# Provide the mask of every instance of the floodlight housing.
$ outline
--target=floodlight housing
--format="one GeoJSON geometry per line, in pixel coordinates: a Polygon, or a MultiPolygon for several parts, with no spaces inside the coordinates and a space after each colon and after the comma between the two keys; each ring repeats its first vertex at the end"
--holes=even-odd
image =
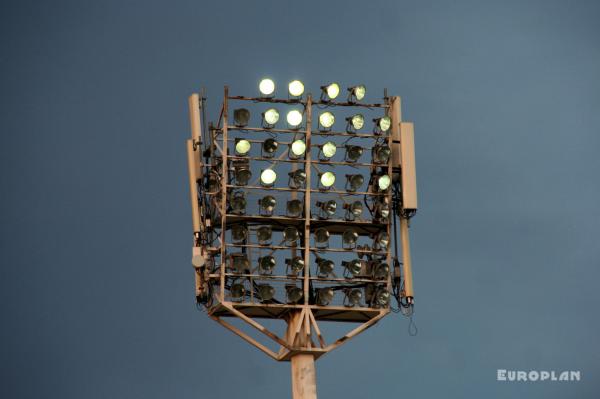
{"type": "Polygon", "coordinates": [[[355,162],[359,160],[363,153],[363,149],[361,146],[355,145],[346,145],[346,151],[345,160],[349,162],[355,162]]]}
{"type": "Polygon", "coordinates": [[[355,247],[358,240],[359,236],[355,229],[351,228],[347,228],[342,234],[342,242],[345,248],[351,248],[355,247]]]}
{"type": "Polygon", "coordinates": [[[287,266],[288,270],[288,274],[295,275],[296,275],[301,272],[304,268],[304,261],[302,257],[298,256],[295,257],[290,259],[286,259],[285,262],[287,266]]]}
{"type": "Polygon", "coordinates": [[[361,201],[357,200],[353,202],[348,204],[344,204],[344,209],[346,210],[345,219],[349,221],[352,221],[361,216],[363,211],[363,205],[361,201]]]}
{"type": "Polygon", "coordinates": [[[277,202],[274,196],[270,195],[265,195],[267,196],[262,197],[258,202],[260,208],[261,214],[270,215],[272,215],[277,202]]]}
{"type": "Polygon", "coordinates": [[[320,131],[330,131],[335,122],[335,118],[333,114],[329,111],[325,111],[319,115],[319,121],[320,131]]]}
{"type": "Polygon", "coordinates": [[[346,126],[346,131],[349,133],[356,133],[361,129],[364,127],[364,116],[361,114],[356,114],[354,115],[346,118],[347,125],[346,126]]]}
{"type": "Polygon", "coordinates": [[[365,86],[361,84],[362,85],[358,85],[348,88],[349,94],[349,96],[348,101],[352,103],[356,102],[357,101],[361,101],[364,97],[366,93],[366,88],[365,86]]]}
{"type": "Polygon", "coordinates": [[[315,243],[317,247],[325,247],[329,244],[328,243],[330,235],[329,231],[325,228],[321,227],[316,229],[314,233],[314,237],[315,243]]]}
{"type": "Polygon", "coordinates": [[[270,98],[274,96],[275,86],[275,84],[273,80],[268,78],[265,78],[260,81],[259,86],[259,90],[261,94],[262,97],[270,98]]]}
{"type": "Polygon", "coordinates": [[[388,190],[391,184],[391,178],[388,174],[385,174],[377,176],[376,185],[376,187],[378,191],[383,192],[388,190]]]}
{"type": "Polygon", "coordinates": [[[295,285],[287,285],[285,286],[286,290],[287,302],[293,304],[298,303],[303,297],[303,290],[295,285]]]}
{"type": "Polygon", "coordinates": [[[374,261],[371,267],[372,269],[372,275],[373,279],[379,279],[377,280],[387,279],[389,275],[390,271],[389,265],[386,263],[382,261],[374,261]]]}
{"type": "Polygon", "coordinates": [[[291,129],[295,130],[299,129],[302,123],[303,117],[301,112],[297,110],[291,110],[287,113],[286,120],[288,124],[291,129]]]}
{"type": "Polygon", "coordinates": [[[388,131],[391,126],[391,118],[388,116],[384,116],[379,118],[373,119],[375,123],[374,133],[383,133],[388,131]]]}
{"type": "Polygon", "coordinates": [[[323,160],[328,160],[334,156],[336,152],[337,148],[336,144],[333,141],[329,141],[324,144],[320,146],[320,159],[323,160]]]}
{"type": "Polygon", "coordinates": [[[375,235],[373,242],[373,249],[377,251],[386,250],[387,250],[389,243],[389,236],[387,232],[381,231],[375,235]]]}
{"type": "Polygon", "coordinates": [[[295,97],[296,98],[301,97],[304,92],[304,87],[303,83],[299,80],[292,80],[288,85],[288,92],[291,97],[295,97]]]}
{"type": "Polygon", "coordinates": [[[256,232],[258,243],[261,245],[267,245],[271,242],[272,238],[272,230],[271,226],[259,226],[256,232]]]}
{"type": "Polygon", "coordinates": [[[265,169],[261,172],[260,181],[263,186],[268,187],[272,187],[276,181],[277,175],[275,171],[269,168],[268,168],[266,169],[265,169]]]}
{"type": "Polygon", "coordinates": [[[235,126],[239,127],[243,127],[247,126],[250,118],[250,112],[249,110],[244,108],[239,108],[241,109],[235,109],[234,112],[234,122],[235,126]]]}
{"type": "Polygon", "coordinates": [[[344,291],[345,297],[344,302],[344,306],[350,307],[354,307],[355,306],[360,305],[363,295],[362,290],[358,288],[354,288],[352,289],[347,289],[344,291]]]}
{"type": "Polygon", "coordinates": [[[335,175],[332,171],[331,173],[330,171],[319,174],[319,183],[321,187],[319,188],[324,189],[329,189],[335,182],[335,175]]]}
{"type": "Polygon", "coordinates": [[[387,200],[387,198],[383,198],[375,203],[374,216],[374,220],[381,222],[387,222],[390,214],[390,206],[387,200]]]}
{"type": "Polygon", "coordinates": [[[359,259],[354,259],[354,260],[347,262],[349,261],[344,261],[343,260],[342,265],[345,269],[346,275],[349,277],[355,277],[359,275],[361,273],[362,269],[362,261],[359,259]]]}
{"type": "Polygon", "coordinates": [[[335,292],[334,291],[332,287],[323,287],[325,288],[320,288],[316,290],[316,301],[319,306],[327,306],[333,300],[335,292]]]}
{"type": "Polygon", "coordinates": [[[232,239],[234,243],[240,243],[246,240],[248,236],[248,229],[245,225],[239,224],[235,224],[237,225],[233,225],[231,229],[231,233],[232,239]]]}
{"type": "Polygon", "coordinates": [[[267,274],[272,274],[273,270],[276,266],[276,262],[275,258],[271,255],[267,255],[267,256],[260,257],[258,260],[258,269],[259,273],[264,275],[267,274]]]}
{"type": "Polygon", "coordinates": [[[347,180],[346,187],[347,191],[351,192],[355,192],[356,191],[362,186],[364,182],[364,178],[363,175],[359,174],[348,174],[350,175],[346,175],[347,180]]]}
{"type": "Polygon", "coordinates": [[[268,284],[258,284],[257,287],[258,293],[259,299],[260,297],[261,302],[265,302],[269,301],[273,299],[275,294],[275,291],[274,287],[268,284]]]}
{"type": "Polygon", "coordinates": [[[236,273],[242,274],[243,273],[248,273],[250,270],[250,262],[246,254],[239,253],[231,254],[231,262],[232,270],[236,273]]]}
{"type": "Polygon", "coordinates": [[[296,245],[297,241],[300,237],[299,230],[295,227],[289,226],[285,228],[283,233],[285,242],[289,245],[294,246],[296,245]]]}
{"type": "Polygon", "coordinates": [[[380,144],[373,147],[372,152],[372,160],[374,164],[387,164],[391,155],[391,151],[390,147],[386,144],[380,144]]]}
{"type": "Polygon", "coordinates": [[[235,151],[237,155],[244,156],[248,155],[249,152],[251,148],[251,144],[249,140],[239,138],[235,138],[235,151]]]}
{"type": "Polygon", "coordinates": [[[277,141],[275,139],[271,138],[267,138],[263,143],[262,148],[261,146],[262,152],[262,156],[268,158],[269,158],[273,157],[279,145],[277,141]]]}
{"type": "Polygon", "coordinates": [[[318,201],[314,204],[319,208],[319,218],[323,219],[327,219],[331,217],[335,214],[337,208],[337,204],[335,200],[329,200],[325,202],[318,201]]]}
{"type": "Polygon", "coordinates": [[[233,300],[239,301],[243,301],[243,300],[245,296],[245,291],[246,291],[244,286],[243,283],[241,283],[235,282],[237,283],[232,283],[230,287],[230,293],[233,300]]]}
{"type": "Polygon", "coordinates": [[[298,159],[305,155],[306,149],[306,144],[303,140],[299,139],[298,139],[296,140],[295,140],[291,143],[289,148],[288,155],[290,159],[298,159]]]}
{"type": "Polygon", "coordinates": [[[305,185],[306,181],[306,173],[303,169],[299,169],[292,172],[289,172],[289,180],[288,184],[290,188],[297,189],[301,188],[305,185]]]}
{"type": "Polygon", "coordinates": [[[245,214],[246,210],[246,203],[247,205],[244,192],[239,191],[235,191],[237,192],[234,192],[233,196],[230,202],[231,212],[231,213],[239,215],[245,214]]]}
{"type": "Polygon", "coordinates": [[[250,169],[248,159],[244,160],[236,160],[232,162],[234,173],[234,177],[236,185],[240,186],[244,186],[248,184],[252,176],[250,169]]]}
{"type": "Polygon", "coordinates": [[[334,99],[338,96],[340,91],[340,87],[338,83],[333,82],[327,85],[321,86],[321,100],[324,101],[330,101],[334,99]]]}
{"type": "Polygon", "coordinates": [[[303,205],[301,200],[298,199],[288,200],[286,206],[287,214],[289,217],[298,218],[302,216],[303,212],[303,205]]]}
{"type": "Polygon", "coordinates": [[[333,261],[326,259],[322,258],[318,258],[316,262],[317,262],[317,267],[318,271],[317,275],[320,277],[327,277],[331,275],[333,273],[335,265],[333,261]]]}
{"type": "Polygon", "coordinates": [[[262,118],[262,126],[265,128],[269,129],[274,128],[276,124],[279,120],[279,112],[274,108],[269,108],[261,114],[262,118]]]}

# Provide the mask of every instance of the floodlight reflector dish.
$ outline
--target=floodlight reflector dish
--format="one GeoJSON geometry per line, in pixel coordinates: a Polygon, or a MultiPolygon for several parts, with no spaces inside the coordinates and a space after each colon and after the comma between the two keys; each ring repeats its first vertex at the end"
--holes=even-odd
{"type": "Polygon", "coordinates": [[[275,139],[271,138],[268,138],[263,142],[262,149],[266,157],[272,157],[278,147],[278,143],[275,139]]]}
{"type": "Polygon", "coordinates": [[[232,213],[237,214],[241,214],[245,213],[246,207],[246,200],[243,194],[237,194],[232,198],[231,203],[232,213]]]}
{"type": "Polygon", "coordinates": [[[325,95],[331,100],[335,99],[339,94],[340,90],[340,87],[338,83],[333,82],[328,85],[320,87],[325,95]]]}
{"type": "Polygon", "coordinates": [[[262,274],[271,274],[276,265],[276,261],[274,257],[270,255],[265,256],[261,257],[258,259],[258,263],[259,273],[262,274]]]}
{"type": "Polygon", "coordinates": [[[272,186],[276,180],[277,176],[275,171],[271,169],[266,169],[261,172],[261,174],[260,178],[262,185],[267,186],[272,186]]]}
{"type": "MultiPolygon", "coordinates": [[[[348,128],[352,127],[353,131],[357,131],[363,128],[364,124],[364,116],[361,114],[356,114],[351,117],[347,118],[347,120],[349,123],[348,128]]],[[[351,132],[349,128],[348,130],[350,132],[351,132]]]]}
{"type": "Polygon", "coordinates": [[[304,261],[302,257],[298,256],[295,257],[291,259],[286,259],[286,264],[288,264],[293,275],[294,274],[295,275],[301,272],[304,268],[304,261]]]}
{"type": "Polygon", "coordinates": [[[243,127],[247,125],[249,121],[250,117],[250,113],[248,109],[242,108],[238,109],[234,109],[234,121],[235,125],[239,127],[243,127]]]}
{"type": "Polygon", "coordinates": [[[321,228],[316,229],[314,233],[315,242],[318,244],[323,244],[328,242],[330,236],[329,231],[325,228],[321,227],[321,228]]]}
{"type": "Polygon", "coordinates": [[[272,228],[269,226],[262,226],[257,229],[257,238],[259,242],[259,244],[264,244],[270,242],[272,238],[272,228]]]}
{"type": "Polygon", "coordinates": [[[287,113],[286,119],[288,124],[293,128],[297,128],[301,125],[303,117],[301,112],[297,110],[292,110],[287,113]]]}
{"type": "Polygon", "coordinates": [[[251,148],[251,142],[245,139],[238,139],[237,141],[236,139],[235,149],[236,153],[240,155],[247,155],[251,148]]]}
{"type": "Polygon", "coordinates": [[[352,307],[358,305],[360,305],[363,296],[362,291],[363,290],[356,288],[352,289],[351,289],[346,292],[346,306],[352,307]]]}
{"type": "Polygon", "coordinates": [[[269,109],[263,113],[263,117],[264,121],[267,125],[273,126],[278,122],[279,118],[279,113],[275,108],[271,108],[269,109]]]}
{"type": "Polygon", "coordinates": [[[322,186],[328,188],[332,186],[335,182],[335,176],[333,172],[324,172],[320,177],[320,181],[322,186]]]}
{"type": "Polygon", "coordinates": [[[361,200],[357,200],[347,205],[347,209],[348,211],[352,216],[354,218],[361,216],[363,210],[363,206],[361,200]]]}
{"type": "Polygon", "coordinates": [[[335,143],[331,141],[328,141],[321,147],[321,151],[323,155],[324,158],[329,159],[333,157],[335,155],[337,148],[335,143]]]}
{"type": "Polygon", "coordinates": [[[295,244],[296,242],[299,238],[299,233],[297,228],[290,226],[289,226],[284,229],[284,240],[289,244],[295,244]]]}
{"type": "Polygon", "coordinates": [[[391,179],[389,175],[385,174],[387,175],[382,175],[377,178],[377,183],[379,191],[386,191],[389,187],[391,183],[391,179]]]}
{"type": "Polygon", "coordinates": [[[321,306],[327,306],[333,300],[334,296],[334,291],[332,287],[327,287],[323,288],[318,288],[316,296],[317,304],[321,306]]]}
{"type": "Polygon", "coordinates": [[[334,114],[328,111],[325,111],[319,115],[319,123],[325,130],[329,130],[333,125],[335,123],[335,119],[334,114]]]}
{"type": "Polygon", "coordinates": [[[289,173],[290,179],[291,179],[290,184],[290,188],[299,188],[303,186],[305,184],[306,180],[306,172],[303,170],[299,169],[297,170],[289,173]]]}
{"type": "Polygon", "coordinates": [[[304,91],[304,87],[303,83],[299,80],[293,80],[288,84],[288,88],[289,94],[293,97],[301,97],[304,91]]]}
{"type": "Polygon", "coordinates": [[[269,301],[273,299],[275,294],[275,290],[274,287],[268,284],[262,284],[258,285],[258,294],[262,302],[269,301]]]}
{"type": "Polygon", "coordinates": [[[335,213],[337,208],[337,204],[335,200],[329,200],[325,202],[317,202],[316,206],[317,205],[325,215],[326,217],[330,217],[334,215],[335,213]]]}
{"type": "Polygon", "coordinates": [[[274,196],[268,195],[260,199],[259,204],[262,210],[267,213],[272,213],[277,203],[277,202],[274,196]]]}
{"type": "Polygon", "coordinates": [[[294,286],[287,286],[286,288],[288,303],[297,303],[301,300],[303,296],[303,292],[301,288],[294,286]]]}
{"type": "Polygon", "coordinates": [[[292,199],[294,200],[289,200],[287,203],[286,209],[287,209],[288,216],[297,218],[298,217],[302,216],[303,207],[302,205],[302,201],[298,199],[292,199]]]}
{"type": "Polygon", "coordinates": [[[385,250],[388,248],[389,242],[389,235],[385,232],[381,232],[376,235],[376,236],[374,240],[374,246],[373,244],[374,249],[379,250],[385,250]]]}
{"type": "Polygon", "coordinates": [[[378,262],[380,263],[375,264],[373,268],[373,277],[376,279],[384,279],[388,277],[390,271],[389,266],[387,263],[383,262],[378,262]]]}
{"type": "Polygon", "coordinates": [[[267,78],[260,80],[259,86],[259,90],[262,95],[266,97],[271,97],[274,93],[275,89],[275,85],[274,81],[268,78],[267,78]]]}
{"type": "Polygon", "coordinates": [[[349,262],[343,262],[343,265],[351,276],[355,277],[359,275],[362,270],[362,261],[359,259],[355,259],[349,262]]]}
{"type": "Polygon", "coordinates": [[[355,245],[359,237],[358,233],[353,229],[351,228],[345,230],[342,235],[342,239],[344,244],[349,245],[355,245]]]}
{"type": "Polygon", "coordinates": [[[366,91],[366,87],[363,85],[358,85],[351,88],[350,89],[351,93],[351,97],[355,98],[356,100],[360,101],[365,97],[366,91]]]}
{"type": "Polygon", "coordinates": [[[298,158],[305,154],[306,149],[306,145],[304,141],[300,139],[299,139],[292,142],[290,150],[291,150],[291,153],[294,158],[298,158]]]}
{"type": "Polygon", "coordinates": [[[232,226],[231,232],[232,236],[232,240],[237,243],[244,241],[248,236],[248,230],[245,226],[237,224],[237,225],[232,226]]]}
{"type": "Polygon", "coordinates": [[[375,304],[380,307],[385,307],[389,304],[390,298],[390,294],[388,290],[384,288],[380,288],[376,291],[375,300],[375,304]]]}
{"type": "Polygon", "coordinates": [[[376,145],[373,149],[373,163],[383,164],[388,163],[390,155],[391,155],[391,150],[389,146],[384,144],[382,145],[376,145]]]}
{"type": "Polygon", "coordinates": [[[377,126],[381,132],[385,132],[388,131],[391,126],[391,119],[389,116],[385,116],[377,119],[376,118],[377,126]]]}
{"type": "Polygon", "coordinates": [[[335,265],[333,261],[321,258],[317,259],[318,273],[321,276],[328,276],[332,274],[334,270],[335,265]]]}
{"type": "Polygon", "coordinates": [[[363,185],[364,181],[364,177],[360,174],[353,174],[351,175],[347,175],[348,185],[348,191],[356,191],[363,185]]]}
{"type": "Polygon", "coordinates": [[[238,300],[242,299],[245,295],[245,289],[243,284],[239,283],[233,283],[230,287],[230,291],[232,298],[238,300]]]}
{"type": "Polygon", "coordinates": [[[356,162],[361,157],[363,153],[363,149],[361,146],[355,145],[347,145],[346,148],[346,159],[351,162],[356,162]]]}

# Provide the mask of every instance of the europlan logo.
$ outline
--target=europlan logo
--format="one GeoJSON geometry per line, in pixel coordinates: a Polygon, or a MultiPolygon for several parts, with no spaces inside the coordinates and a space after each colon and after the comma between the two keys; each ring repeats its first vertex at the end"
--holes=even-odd
{"type": "Polygon", "coordinates": [[[527,371],[519,370],[515,370],[497,369],[497,381],[520,382],[534,382],[557,381],[580,381],[582,372],[569,370],[565,371],[543,371],[531,370],[527,371]]]}

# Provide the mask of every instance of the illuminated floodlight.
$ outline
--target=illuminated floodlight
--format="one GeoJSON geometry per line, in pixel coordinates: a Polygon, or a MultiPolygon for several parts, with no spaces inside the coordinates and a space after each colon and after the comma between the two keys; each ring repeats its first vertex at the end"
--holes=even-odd
{"type": "Polygon", "coordinates": [[[278,147],[278,143],[275,139],[271,138],[267,138],[263,143],[262,148],[262,153],[263,157],[265,157],[269,158],[273,157],[278,147]]]}
{"type": "Polygon", "coordinates": [[[230,202],[231,209],[231,213],[239,215],[244,214],[245,214],[246,210],[246,201],[244,193],[239,191],[234,193],[233,197],[230,202]]]}
{"type": "Polygon", "coordinates": [[[350,307],[354,307],[355,306],[360,305],[363,296],[362,291],[362,290],[358,288],[353,288],[355,289],[346,289],[345,292],[344,306],[350,307]]]}
{"type": "Polygon", "coordinates": [[[234,120],[235,126],[239,127],[243,127],[247,126],[248,123],[250,118],[250,114],[249,110],[244,108],[239,108],[241,109],[235,109],[234,112],[234,120]]]}
{"type": "Polygon", "coordinates": [[[326,160],[328,160],[334,156],[336,152],[337,148],[336,144],[334,142],[328,141],[320,147],[320,151],[321,159],[326,160]]]}
{"type": "Polygon", "coordinates": [[[322,258],[318,258],[317,260],[318,276],[321,277],[327,277],[331,275],[333,273],[335,265],[333,261],[322,258]]]}
{"type": "Polygon", "coordinates": [[[321,174],[320,173],[319,179],[320,183],[323,188],[328,189],[335,183],[335,176],[333,172],[326,172],[321,174]]]}
{"type": "Polygon", "coordinates": [[[233,270],[237,273],[246,273],[250,271],[250,262],[247,256],[243,254],[236,254],[232,255],[232,264],[233,270]]]}
{"type": "Polygon", "coordinates": [[[351,175],[346,175],[347,179],[346,189],[350,192],[354,192],[358,190],[363,184],[364,183],[364,179],[363,175],[359,174],[349,174],[351,175]]]}
{"type": "Polygon", "coordinates": [[[380,191],[385,191],[389,188],[391,183],[391,179],[389,175],[385,174],[380,176],[377,179],[377,189],[380,191]]]}
{"type": "Polygon", "coordinates": [[[290,259],[286,259],[285,262],[287,266],[288,270],[288,274],[295,275],[296,275],[301,272],[304,268],[304,261],[302,257],[298,256],[295,257],[290,259]]]}
{"type": "Polygon", "coordinates": [[[290,146],[289,152],[288,154],[291,159],[297,159],[304,155],[306,150],[306,145],[304,141],[300,139],[296,139],[298,140],[294,140],[290,146]]]}
{"type": "Polygon", "coordinates": [[[277,202],[274,196],[268,195],[266,196],[261,198],[258,203],[260,207],[261,213],[263,213],[267,215],[272,215],[272,214],[277,203],[277,202]]]}
{"type": "Polygon", "coordinates": [[[319,217],[322,219],[327,219],[331,217],[335,214],[337,208],[337,204],[335,200],[329,200],[325,202],[322,202],[318,201],[314,204],[319,208],[319,217]]]}
{"type": "Polygon", "coordinates": [[[319,115],[319,124],[322,128],[319,130],[323,131],[329,131],[335,122],[335,119],[334,114],[328,111],[325,111],[319,115]]]}
{"type": "Polygon", "coordinates": [[[269,301],[273,299],[275,294],[275,290],[274,287],[268,284],[259,284],[257,285],[258,295],[260,299],[262,303],[263,302],[269,301]]]}
{"type": "Polygon", "coordinates": [[[231,284],[230,288],[230,292],[232,299],[239,301],[243,300],[243,299],[245,295],[245,288],[243,284],[241,283],[236,283],[238,282],[231,284]]]}
{"type": "Polygon", "coordinates": [[[248,231],[247,227],[243,225],[238,224],[232,226],[231,231],[232,239],[234,243],[238,243],[242,242],[246,240],[248,236],[248,231]]]}
{"type": "Polygon", "coordinates": [[[288,184],[290,188],[297,189],[301,188],[305,185],[306,179],[306,172],[303,170],[299,169],[288,174],[290,178],[288,184]]]}
{"type": "Polygon", "coordinates": [[[375,132],[379,133],[383,132],[387,132],[391,126],[391,119],[388,115],[383,117],[372,120],[376,123],[375,130],[375,132]]]}
{"type": "Polygon", "coordinates": [[[343,260],[342,265],[345,269],[347,276],[354,277],[358,276],[361,273],[362,269],[362,261],[359,259],[355,259],[353,260],[348,262],[343,260]]]}
{"type": "Polygon", "coordinates": [[[271,169],[266,169],[261,172],[260,180],[262,185],[268,187],[269,187],[273,186],[274,182],[275,182],[277,177],[276,172],[271,169]]]}
{"type": "Polygon", "coordinates": [[[344,209],[346,210],[345,219],[350,221],[354,220],[359,217],[360,217],[363,211],[363,205],[361,201],[357,200],[349,204],[344,204],[344,209]]]}
{"type": "Polygon", "coordinates": [[[291,97],[301,97],[304,91],[304,87],[303,83],[299,80],[292,80],[288,85],[288,91],[291,97]]]}
{"type": "Polygon", "coordinates": [[[389,236],[387,232],[379,232],[375,237],[373,243],[373,249],[378,251],[381,250],[387,250],[389,243],[389,236]]]}
{"type": "Polygon", "coordinates": [[[298,129],[300,126],[302,122],[303,117],[301,112],[297,110],[292,110],[287,113],[286,119],[289,126],[294,129],[298,129]]]}
{"type": "Polygon", "coordinates": [[[257,229],[257,238],[260,245],[267,245],[271,242],[272,236],[272,228],[269,226],[262,226],[257,229]]]}
{"type": "Polygon", "coordinates": [[[273,80],[267,78],[260,80],[259,86],[259,90],[262,96],[265,97],[272,97],[274,94],[275,88],[275,84],[273,80]]]}
{"type": "Polygon", "coordinates": [[[276,266],[276,262],[275,258],[271,255],[267,255],[267,256],[260,257],[258,260],[258,270],[260,274],[272,274],[273,270],[276,266]]]}
{"type": "Polygon", "coordinates": [[[377,145],[373,147],[372,153],[373,163],[380,164],[387,164],[389,160],[391,154],[391,150],[389,146],[384,144],[382,145],[377,145]]]}
{"type": "Polygon", "coordinates": [[[295,245],[300,236],[297,228],[290,226],[289,226],[285,228],[283,233],[285,242],[289,245],[295,245]]]}
{"type": "Polygon", "coordinates": [[[346,151],[345,160],[349,162],[355,162],[359,160],[363,153],[363,149],[361,146],[355,145],[346,145],[346,151]]]}
{"type": "Polygon", "coordinates": [[[324,101],[329,101],[334,99],[338,96],[340,91],[340,87],[338,83],[333,82],[327,85],[321,87],[322,93],[320,98],[324,101]]]}
{"type": "Polygon", "coordinates": [[[316,290],[316,301],[318,305],[323,306],[327,306],[332,301],[334,297],[334,293],[335,293],[332,287],[327,287],[323,288],[320,288],[316,290]]]}
{"type": "Polygon", "coordinates": [[[373,264],[372,268],[372,272],[374,280],[375,279],[386,279],[389,275],[390,269],[388,264],[384,262],[377,261],[373,264]]]}
{"type": "Polygon", "coordinates": [[[316,229],[314,233],[314,237],[315,243],[317,247],[326,247],[328,244],[329,239],[330,235],[329,231],[326,228],[323,227],[316,229]]]}
{"type": "Polygon", "coordinates": [[[268,128],[273,128],[278,121],[279,119],[279,113],[275,108],[271,108],[262,113],[262,121],[263,127],[268,128]]]}
{"type": "Polygon", "coordinates": [[[297,199],[287,201],[287,202],[286,208],[288,217],[292,217],[297,218],[302,216],[303,210],[303,205],[301,200],[297,199]]]}
{"type": "Polygon", "coordinates": [[[349,94],[349,102],[361,101],[364,97],[366,93],[366,87],[363,85],[357,85],[352,87],[348,88],[349,94]]]}
{"type": "Polygon", "coordinates": [[[247,155],[251,148],[251,142],[245,139],[236,139],[235,142],[235,150],[238,155],[242,155],[243,156],[247,155]]]}
{"type": "Polygon", "coordinates": [[[359,236],[357,232],[353,228],[349,228],[344,231],[342,235],[342,241],[345,247],[350,248],[354,247],[356,244],[358,240],[359,236]]]}
{"type": "Polygon", "coordinates": [[[287,302],[293,304],[297,303],[301,300],[303,296],[303,292],[302,288],[300,288],[294,285],[286,285],[285,289],[286,287],[287,302]]]}
{"type": "Polygon", "coordinates": [[[361,114],[356,114],[354,115],[346,118],[347,123],[346,130],[349,133],[355,133],[364,127],[364,116],[361,114]]]}

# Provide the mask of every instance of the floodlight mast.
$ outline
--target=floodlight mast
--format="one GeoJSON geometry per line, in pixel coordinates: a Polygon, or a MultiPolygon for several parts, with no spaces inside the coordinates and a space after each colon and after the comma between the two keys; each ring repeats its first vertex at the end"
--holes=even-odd
{"type": "MultiPolygon", "coordinates": [[[[189,106],[192,138],[187,141],[188,166],[194,238],[192,263],[195,269],[197,303],[205,307],[211,318],[277,361],[291,361],[293,399],[316,399],[316,377],[314,361],[375,324],[393,309],[387,296],[394,296],[403,314],[412,314],[414,297],[407,221],[416,213],[417,206],[413,124],[401,121],[400,98],[384,96],[384,103],[366,104],[356,98],[347,102],[336,102],[333,98],[314,100],[310,94],[293,98],[276,98],[275,93],[254,97],[231,96],[225,86],[223,103],[217,123],[202,134],[204,99],[197,94],[190,95],[189,106]],[[360,133],[360,128],[341,132],[328,125],[327,131],[312,131],[313,107],[327,105],[332,112],[338,107],[359,107],[363,113],[373,109],[384,113],[377,120],[387,116],[391,122],[391,129],[374,128],[371,134],[360,133]],[[341,148],[351,139],[375,140],[378,145],[385,143],[392,151],[385,164],[373,160],[369,163],[337,161],[331,157],[324,159],[313,154],[311,149],[322,149],[321,135],[341,148]],[[252,163],[270,161],[269,170],[291,163],[291,174],[302,168],[306,176],[304,185],[277,187],[276,182],[262,185],[230,178],[236,175],[236,165],[247,164],[250,171],[252,163]],[[376,204],[385,199],[390,206],[389,216],[384,219],[365,220],[363,211],[351,218],[319,217],[312,207],[327,200],[336,197],[343,204],[338,209],[349,209],[350,205],[363,200],[369,212],[375,216],[376,204]],[[349,165],[354,168],[365,167],[371,177],[366,191],[340,191],[335,186],[335,173],[330,186],[323,187],[319,178],[323,174],[349,165]],[[344,278],[315,274],[310,270],[317,260],[330,258],[319,254],[330,252],[334,255],[358,257],[363,269],[344,274],[344,278]],[[276,129],[277,120],[264,125],[264,111],[278,105],[304,106],[303,122],[291,129],[276,129]],[[230,122],[230,103],[263,104],[260,128],[230,122]],[[333,237],[340,236],[350,228],[357,233],[357,239],[373,240],[373,245],[356,243],[338,248],[311,243],[311,235],[323,228],[333,237]],[[303,261],[303,270],[290,271],[290,264],[278,266],[289,272],[277,272],[277,265],[266,272],[253,264],[258,257],[287,251],[286,259],[303,261]],[[307,149],[300,157],[285,151],[279,156],[263,157],[262,146],[266,137],[275,137],[284,147],[301,138],[307,149]],[[272,210],[264,214],[260,200],[267,195],[273,196],[272,204],[286,204],[288,199],[296,200],[303,193],[303,212],[299,215],[278,214],[272,210]],[[327,344],[319,327],[319,321],[356,322],[361,324],[339,339],[327,344]],[[259,239],[256,245],[249,240],[262,226],[277,235],[286,227],[294,227],[301,235],[293,242],[259,239]],[[237,317],[277,344],[279,349],[269,348],[241,329],[224,320],[228,317],[237,317]],[[260,318],[278,319],[287,323],[286,336],[279,336],[258,322],[260,318]],[[250,143],[259,143],[260,156],[234,152],[235,143],[242,137],[250,143]],[[396,241],[396,218],[400,219],[402,262],[396,244],[392,255],[392,243],[396,241]],[[380,176],[391,176],[391,186],[384,189],[378,186],[380,176]],[[390,268],[375,274],[371,265],[384,261],[390,268]],[[338,305],[331,295],[336,292],[349,296],[338,305]],[[233,239],[231,232],[244,225],[247,232],[233,239]],[[260,209],[254,214],[245,204],[258,204],[260,209]],[[321,292],[330,292],[326,302],[319,299],[321,292]],[[269,283],[269,295],[263,296],[265,280],[269,283]],[[275,201],[274,195],[287,195],[286,199],[275,201]],[[382,245],[381,235],[386,233],[387,245],[382,245]],[[278,136],[287,136],[293,139],[282,142],[278,136]],[[286,296],[293,292],[294,298],[286,301],[286,296]],[[302,299],[297,295],[301,283],[302,299]],[[249,201],[255,193],[259,197],[249,201]]],[[[260,176],[260,169],[255,165],[254,176],[260,176]]],[[[246,108],[244,117],[251,120],[246,108]]],[[[288,174],[276,173],[273,178],[288,174]]]]}

